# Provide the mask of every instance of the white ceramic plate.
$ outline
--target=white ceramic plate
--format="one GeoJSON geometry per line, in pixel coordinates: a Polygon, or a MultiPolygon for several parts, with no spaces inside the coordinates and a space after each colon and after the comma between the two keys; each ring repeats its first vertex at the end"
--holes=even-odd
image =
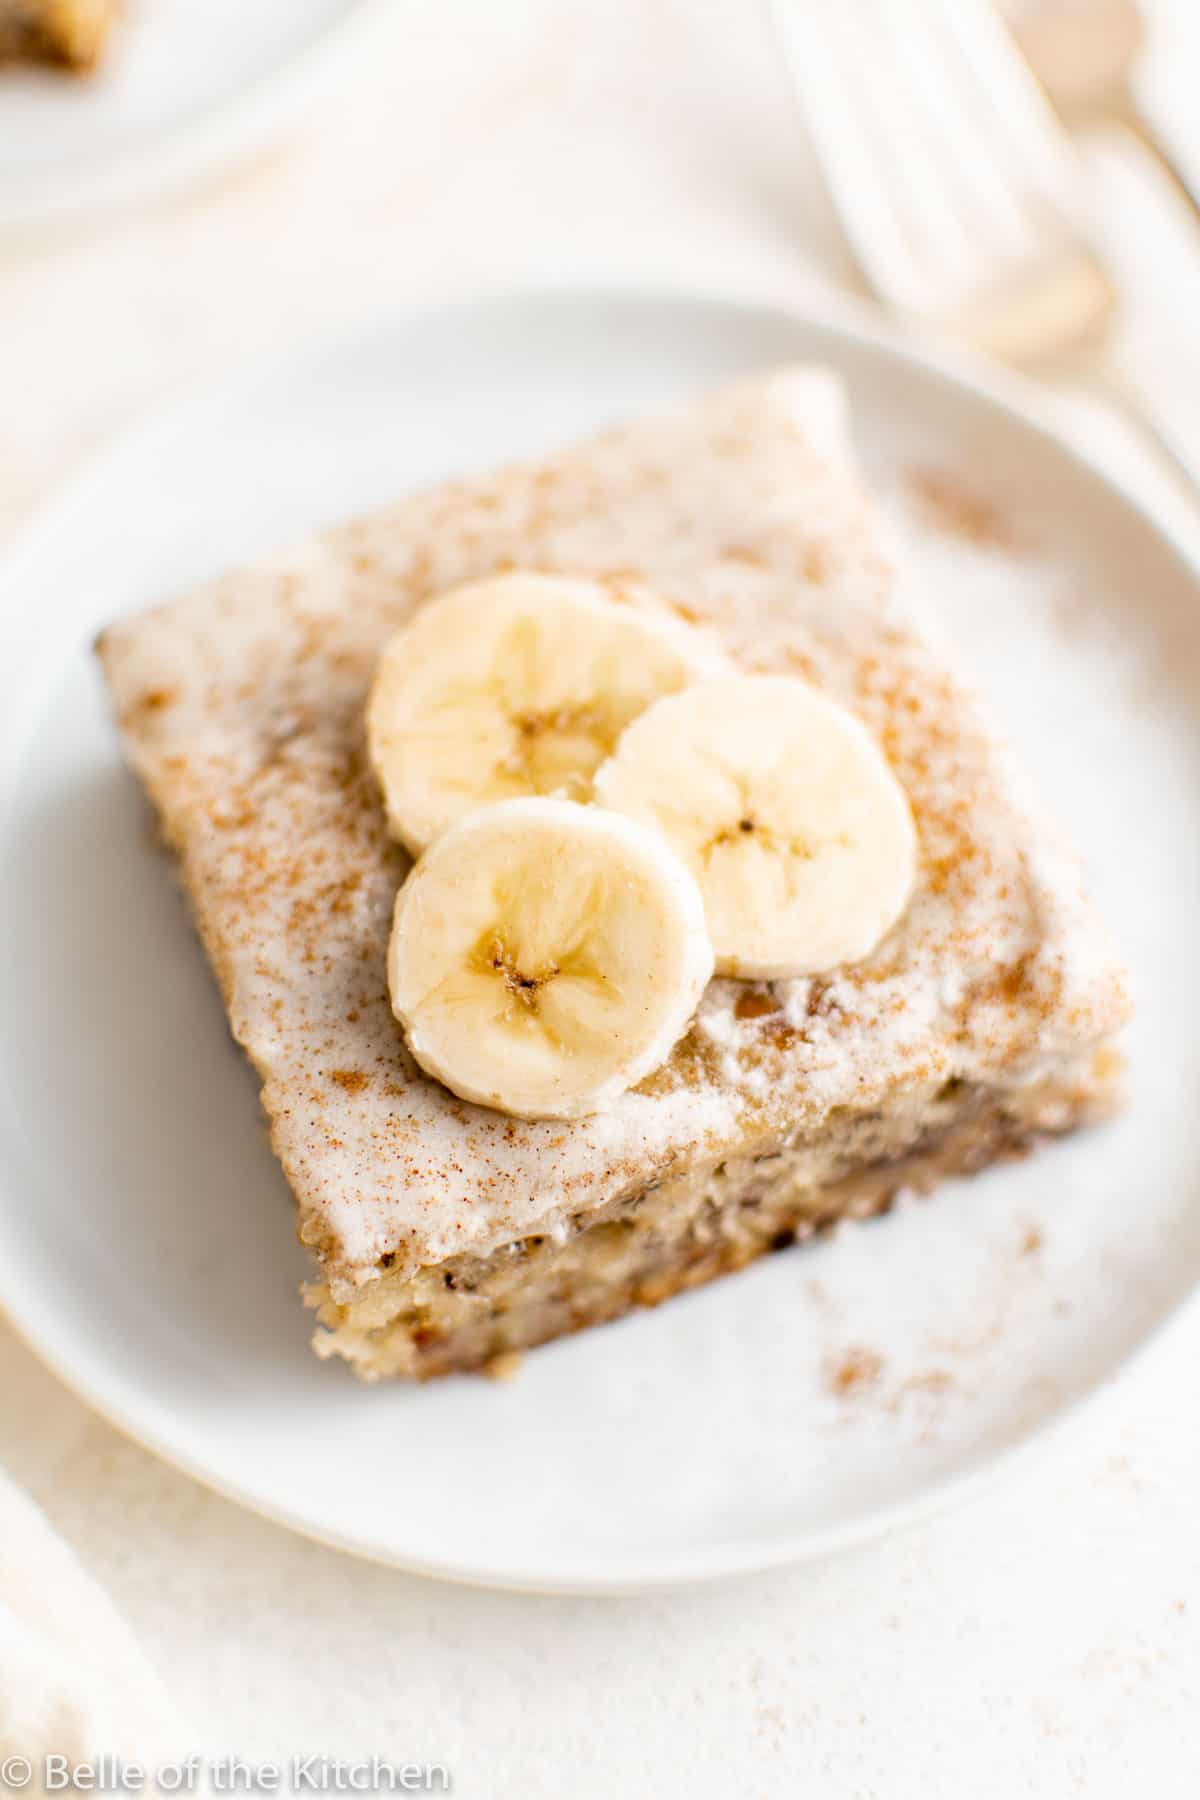
{"type": "Polygon", "coordinates": [[[266,141],[365,51],[388,0],[129,0],[100,69],[83,80],[52,71],[0,68],[0,227],[37,225],[145,194],[166,184],[197,175],[266,141]]]}
{"type": "Polygon", "coordinates": [[[302,1530],[372,1557],[447,1576],[542,1589],[601,1590],[705,1577],[817,1554],[906,1520],[961,1491],[1106,1380],[1166,1316],[1200,1275],[1200,1044],[1196,904],[1200,883],[1200,597],[1195,576],[1152,523],[1062,444],[981,388],[869,336],[730,303],[581,295],[517,299],[399,318],[215,390],[118,448],[45,519],[0,576],[0,1078],[0,1293],[17,1326],[78,1391],[132,1434],[218,1489],[302,1530]],[[913,584],[979,671],[1050,801],[1072,824],[1135,971],[1141,1011],[1131,1037],[1134,1102],[1121,1123],[752,1269],[667,1306],[535,1353],[511,1386],[458,1378],[420,1390],[366,1387],[309,1355],[290,1199],[265,1145],[252,1076],[226,1034],[219,1002],[134,784],[122,768],[88,645],[98,624],[303,530],[447,473],[539,449],[739,372],[805,356],[832,361],[850,381],[860,441],[875,480],[903,496],[915,471],[957,471],[982,507],[959,509],[976,538],[1011,535],[1011,552],[918,530],[913,584]]]}

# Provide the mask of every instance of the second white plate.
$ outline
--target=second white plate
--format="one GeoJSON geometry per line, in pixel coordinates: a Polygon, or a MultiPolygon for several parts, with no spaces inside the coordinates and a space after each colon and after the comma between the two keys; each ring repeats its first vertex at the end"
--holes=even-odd
{"type": "Polygon", "coordinates": [[[86,77],[10,66],[0,69],[0,227],[39,225],[145,195],[161,186],[200,174],[266,141],[365,50],[388,0],[129,0],[99,70],[86,77]]]}
{"type": "Polygon", "coordinates": [[[491,303],[399,318],[220,388],[124,444],[56,509],[0,574],[0,780],[0,1294],[15,1323],[74,1387],[128,1431],[223,1492],[322,1539],[417,1570],[513,1586],[594,1591],[712,1576],[814,1554],[885,1529],[962,1491],[1112,1375],[1200,1277],[1196,901],[1200,886],[1200,600],[1196,577],[1153,524],[1061,444],[981,389],[869,336],[733,303],[586,294],[491,303]],[[808,356],[835,364],[850,382],[858,438],[872,474],[914,530],[914,591],[980,674],[1046,796],[1087,851],[1098,895],[1133,963],[1140,1010],[1131,1038],[1133,1103],[1119,1123],[638,1316],[534,1354],[511,1386],[455,1379],[420,1390],[368,1388],[309,1354],[291,1202],[264,1142],[252,1076],[228,1037],[217,997],[136,788],[122,766],[88,646],[98,624],[292,535],[441,475],[532,451],[749,369],[808,356]]]}

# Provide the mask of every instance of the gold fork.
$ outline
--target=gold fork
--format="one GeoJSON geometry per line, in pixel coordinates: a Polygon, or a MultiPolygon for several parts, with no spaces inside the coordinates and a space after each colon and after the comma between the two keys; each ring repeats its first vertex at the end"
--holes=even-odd
{"type": "Polygon", "coordinates": [[[1092,239],[1080,160],[1072,142],[990,0],[773,0],[779,29],[831,191],[863,271],[880,299],[902,317],[1020,366],[1087,365],[1105,390],[1153,436],[1194,490],[1200,490],[1200,386],[1192,409],[1180,406],[1178,393],[1119,366],[1109,355],[1118,305],[1114,285],[1092,239]]]}

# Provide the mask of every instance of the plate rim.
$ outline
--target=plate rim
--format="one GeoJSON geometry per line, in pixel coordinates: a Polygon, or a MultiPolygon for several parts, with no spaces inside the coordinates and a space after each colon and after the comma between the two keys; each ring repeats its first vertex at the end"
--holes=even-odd
{"type": "Polygon", "coordinates": [[[147,143],[117,151],[96,163],[35,175],[18,193],[0,191],[0,231],[19,233],[51,232],[87,222],[88,213],[109,213],[166,191],[182,188],[268,144],[310,105],[336,88],[348,72],[370,53],[395,0],[350,0],[344,15],[323,28],[311,42],[223,101],[214,101],[186,123],[165,122],[149,135],[147,143]]]}
{"type": "MultiPolygon", "coordinates": [[[[852,303],[790,300],[732,289],[632,282],[566,281],[497,287],[487,292],[374,310],[269,355],[239,358],[219,380],[192,384],[116,434],[46,499],[0,553],[0,635],[17,654],[37,650],[34,620],[24,630],[10,589],[94,490],[120,474],[123,463],[186,433],[191,418],[294,366],[307,367],[371,334],[419,332],[425,321],[444,323],[448,311],[465,317],[505,308],[632,306],[706,310],[767,317],[909,366],[970,404],[982,404],[1088,473],[1108,498],[1159,539],[1200,594],[1200,550],[1164,508],[1131,487],[1100,457],[1061,428],[1030,382],[1008,371],[980,366],[967,354],[912,338],[862,316],[852,303]]],[[[76,1366],[50,1316],[24,1307],[7,1258],[0,1256],[0,1312],[15,1334],[74,1395],[116,1429],[210,1490],[257,1515],[325,1546],[415,1575],[501,1591],[599,1596],[674,1589],[821,1560],[917,1524],[999,1482],[1080,1425],[1105,1393],[1150,1355],[1198,1302],[1200,1283],[1176,1295],[1117,1362],[1048,1416],[1023,1428],[1020,1436],[959,1473],[932,1478],[920,1492],[836,1524],[779,1533],[769,1540],[737,1538],[680,1552],[618,1553],[602,1569],[570,1562],[523,1569],[448,1557],[408,1554],[380,1540],[322,1526],[218,1473],[157,1425],[147,1425],[100,1374],[76,1366]]],[[[0,797],[11,781],[15,753],[26,738],[26,706],[16,707],[0,733],[0,797]]],[[[0,1138],[0,1180],[20,1175],[21,1151],[0,1138]]],[[[38,684],[30,683],[30,707],[37,704],[38,684]]]]}

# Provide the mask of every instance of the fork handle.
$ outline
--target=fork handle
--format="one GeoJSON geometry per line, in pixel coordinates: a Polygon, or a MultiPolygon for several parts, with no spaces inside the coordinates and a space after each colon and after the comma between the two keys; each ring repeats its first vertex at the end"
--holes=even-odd
{"type": "Polygon", "coordinates": [[[1189,206],[1196,220],[1200,222],[1200,190],[1180,162],[1171,145],[1137,100],[1131,95],[1126,122],[1171,181],[1179,198],[1189,206]]]}

